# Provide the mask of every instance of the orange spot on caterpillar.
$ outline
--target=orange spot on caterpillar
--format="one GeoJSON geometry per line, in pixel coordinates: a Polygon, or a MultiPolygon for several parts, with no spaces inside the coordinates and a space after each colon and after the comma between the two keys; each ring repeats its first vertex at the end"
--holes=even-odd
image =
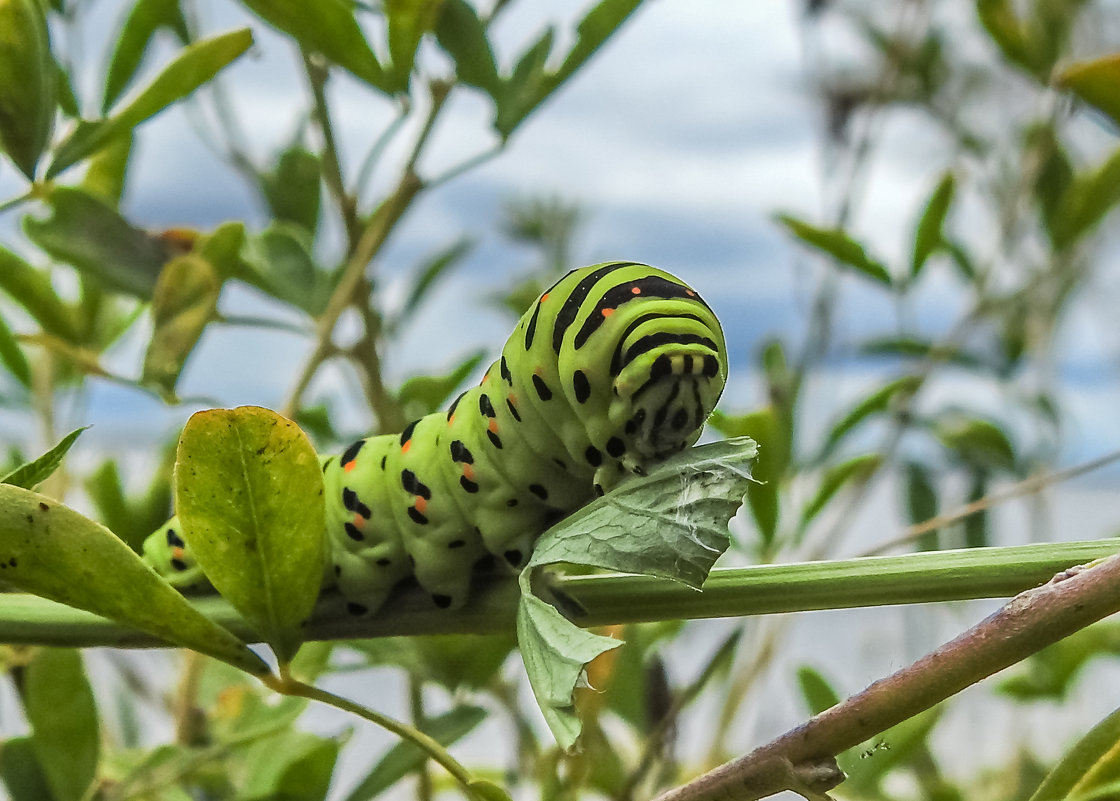
{"type": "Polygon", "coordinates": [[[451,415],[448,419],[448,424],[449,428],[453,424],[455,417],[455,415],[451,415]]]}
{"type": "Polygon", "coordinates": [[[498,424],[496,419],[492,418],[489,419],[488,428],[492,433],[497,433],[498,428],[498,424]]]}
{"type": "Polygon", "coordinates": [[[637,286],[633,286],[630,291],[634,295],[640,295],[641,293],[641,288],[637,286]]]}
{"type": "Polygon", "coordinates": [[[176,546],[171,549],[171,554],[173,559],[182,559],[185,554],[184,548],[176,546]]]}
{"type": "Polygon", "coordinates": [[[616,310],[612,308],[605,308],[600,312],[604,318],[610,317],[616,310]]]}
{"type": "Polygon", "coordinates": [[[686,293],[689,297],[693,297],[695,296],[695,292],[694,291],[690,289],[685,289],[686,293]]]}
{"type": "Polygon", "coordinates": [[[356,460],[352,460],[342,466],[343,471],[348,473],[354,470],[356,466],[356,460]]]}
{"type": "Polygon", "coordinates": [[[474,480],[474,470],[472,465],[468,464],[463,464],[462,475],[469,480],[474,480]]]}
{"type": "Polygon", "coordinates": [[[407,453],[411,448],[411,444],[412,440],[410,439],[404,443],[401,447],[401,453],[407,453]]]}
{"type": "Polygon", "coordinates": [[[428,501],[421,496],[414,496],[414,507],[420,514],[425,514],[428,501]]]}
{"type": "Polygon", "coordinates": [[[354,517],[352,522],[355,527],[360,530],[364,529],[367,519],[363,517],[359,514],[355,513],[354,517]]]}
{"type": "Polygon", "coordinates": [[[549,297],[550,293],[545,293],[541,296],[540,301],[541,303],[545,302],[549,297]]]}

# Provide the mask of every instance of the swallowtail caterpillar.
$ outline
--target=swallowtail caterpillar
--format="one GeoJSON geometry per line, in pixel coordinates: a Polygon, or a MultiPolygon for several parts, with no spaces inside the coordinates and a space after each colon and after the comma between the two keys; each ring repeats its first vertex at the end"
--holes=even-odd
{"type": "MultiPolygon", "coordinates": [[[[668,273],[634,262],[609,262],[573,270],[547,289],[524,315],[482,381],[456,398],[447,412],[428,415],[410,423],[400,435],[373,436],[354,443],[340,455],[323,459],[331,562],[326,582],[336,584],[353,614],[371,614],[380,608],[397,583],[412,575],[439,608],[457,608],[467,600],[475,565],[498,560],[516,569],[524,565],[539,534],[611,487],[626,473],[638,473],[694,443],[724,388],[727,371],[724,339],[718,319],[694,290],[668,273]]],[[[145,541],[145,559],[181,588],[203,580],[174,518],[145,541]]]]}

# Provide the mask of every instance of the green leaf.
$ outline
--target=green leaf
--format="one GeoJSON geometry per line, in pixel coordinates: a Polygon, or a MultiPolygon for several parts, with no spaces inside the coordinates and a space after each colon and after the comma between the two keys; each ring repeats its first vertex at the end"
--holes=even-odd
{"type": "Polygon", "coordinates": [[[109,530],[57,502],[23,488],[0,484],[0,578],[21,590],[114,620],[160,637],[171,643],[188,647],[227,662],[254,675],[267,675],[268,667],[237,638],[196,611],[177,591],[151,571],[135,552],[109,530]]]}
{"type": "Polygon", "coordinates": [[[141,382],[156,387],[168,401],[174,401],[176,384],[187,359],[193,350],[206,326],[214,319],[222,284],[218,273],[210,263],[199,255],[187,254],[171,259],[163,268],[154,290],[151,308],[153,332],[145,354],[141,382]]]}
{"type": "Polygon", "coordinates": [[[131,130],[127,130],[110,140],[90,158],[81,183],[82,189],[104,201],[113,208],[118,209],[123,193],[127,171],[132,152],[133,139],[131,130]]]}
{"type": "Polygon", "coordinates": [[[398,398],[404,417],[411,420],[434,412],[442,408],[445,402],[451,395],[475,370],[484,358],[484,352],[480,351],[469,356],[444,376],[420,376],[409,378],[402,384],[398,398]]]}
{"type": "Polygon", "coordinates": [[[238,265],[237,277],[261,289],[276,298],[312,315],[318,314],[325,306],[330,292],[329,275],[318,269],[311,250],[309,238],[306,231],[290,224],[274,223],[257,236],[247,240],[238,265]]]}
{"type": "Polygon", "coordinates": [[[318,224],[320,208],[320,196],[321,174],[319,157],[296,144],[280,153],[274,171],[261,177],[261,188],[274,219],[299,226],[310,234],[314,234],[318,224]]]}
{"type": "Polygon", "coordinates": [[[419,274],[398,316],[399,323],[408,320],[431,290],[438,285],[440,279],[449,274],[449,270],[458,264],[474,248],[474,243],[471,239],[463,237],[429,257],[418,270],[419,274]]]}
{"type": "Polygon", "coordinates": [[[253,41],[251,31],[247,28],[233,31],[195,42],[182,49],[178,56],[146,87],[111,117],[94,121],[81,121],[72,133],[57,148],[46,176],[50,178],[95,152],[117,136],[129,131],[174,103],[187,97],[248,50],[253,41]]]}
{"type": "Polygon", "coordinates": [[[501,83],[490,44],[484,27],[473,7],[464,0],[444,0],[435,32],[439,44],[454,60],[456,67],[456,77],[459,82],[479,88],[496,98],[499,94],[501,83]]]}
{"type": "Polygon", "coordinates": [[[1120,654],[1120,625],[1112,622],[1102,622],[1083,629],[1049,646],[1016,665],[1009,676],[998,683],[998,691],[1018,701],[1042,701],[1063,702],[1077,685],[1077,680],[1086,666],[1100,657],[1114,657],[1120,654]]]}
{"type": "Polygon", "coordinates": [[[748,484],[746,496],[748,505],[759,531],[764,546],[768,546],[775,541],[780,513],[780,488],[788,468],[792,444],[787,427],[772,406],[732,418],[717,410],[709,420],[710,425],[725,436],[734,437],[748,436],[759,444],[759,454],[752,467],[752,475],[759,483],[748,484]]]}
{"type": "Polygon", "coordinates": [[[238,794],[239,799],[264,801],[271,800],[325,801],[341,745],[340,740],[322,737],[302,731],[290,730],[255,743],[246,753],[244,761],[248,769],[248,774],[238,794]]]}
{"type": "Polygon", "coordinates": [[[859,347],[862,353],[870,355],[887,355],[923,359],[954,364],[961,367],[987,369],[982,359],[957,348],[910,337],[885,337],[866,341],[859,347]]]}
{"type": "MultiPolygon", "coordinates": [[[[908,518],[912,525],[924,523],[938,515],[938,495],[929,470],[922,464],[915,462],[907,462],[905,466],[905,476],[908,518]]],[[[938,530],[933,530],[922,534],[918,541],[918,550],[936,550],[938,546],[938,530]]]]}
{"type": "Polygon", "coordinates": [[[715,560],[728,545],[727,523],[737,509],[752,478],[748,467],[758,451],[753,441],[742,437],[695,448],[670,458],[648,476],[629,481],[564,520],[542,535],[520,580],[522,593],[517,616],[518,641],[535,697],[556,740],[564,748],[572,747],[581,730],[571,698],[586,663],[619,642],[590,633],[575,626],[546,602],[532,594],[531,577],[537,567],[561,563],[665,577],[699,588],[715,560]]]}
{"type": "Polygon", "coordinates": [[[0,483],[8,484],[26,489],[32,489],[46,479],[58,468],[66,454],[77,439],[89,426],[74,430],[66,435],[58,444],[41,456],[31,462],[22,465],[0,479],[0,483]]]}
{"type": "Polygon", "coordinates": [[[167,244],[130,224],[114,209],[98,198],[80,189],[55,185],[46,198],[54,214],[46,219],[24,218],[23,224],[27,237],[57,260],[71,264],[108,287],[146,299],[150,297],[163,264],[171,254],[167,244]]]}
{"type": "MultiPolygon", "coordinates": [[[[370,801],[422,766],[429,757],[411,741],[402,740],[389,750],[346,797],[345,801],[370,801]]],[[[418,728],[445,747],[452,745],[475,729],[489,715],[485,708],[474,706],[458,706],[445,713],[424,722],[418,728]]]]}
{"type": "Polygon", "coordinates": [[[355,18],[355,4],[346,0],[318,0],[313,5],[301,0],[241,0],[244,5],[266,22],[291,37],[307,52],[320,53],[328,60],[338,65],[369,85],[384,92],[393,91],[390,83],[355,18]]]}
{"type": "Polygon", "coordinates": [[[952,173],[948,172],[942,177],[934,191],[928,200],[915,232],[910,274],[915,277],[919,275],[930,255],[942,245],[943,239],[942,231],[945,219],[954,194],[955,180],[952,173]]]}
{"type": "Polygon", "coordinates": [[[1015,467],[1015,458],[1013,446],[1003,430],[990,421],[977,418],[965,418],[952,413],[945,419],[937,422],[934,433],[943,445],[967,463],[977,466],[1012,471],[1015,467]]]}
{"type": "Polygon", "coordinates": [[[466,786],[472,798],[476,799],[476,801],[512,801],[510,794],[501,786],[489,780],[476,778],[470,780],[466,786]]]}
{"type": "Polygon", "coordinates": [[[873,453],[855,457],[826,470],[822,478],[816,494],[804,507],[801,519],[801,527],[805,526],[815,518],[835,495],[849,482],[866,482],[881,466],[883,458],[881,454],[873,453]]]}
{"type": "Polygon", "coordinates": [[[11,251],[0,247],[0,288],[28,312],[45,331],[68,341],[74,341],[77,335],[72,312],[55,293],[46,271],[36,269],[11,251]]]}
{"type": "Polygon", "coordinates": [[[186,44],[190,38],[186,22],[179,5],[179,0],[137,0],[129,12],[121,28],[106,71],[101,113],[107,113],[109,109],[133,80],[155,34],[162,28],[166,28],[176,34],[181,43],[186,44]]]}
{"type": "Polygon", "coordinates": [[[1019,18],[1011,0],[977,0],[977,12],[981,23],[990,37],[1008,61],[1024,70],[1041,81],[1046,82],[1049,66],[1042,61],[1026,26],[1019,18]]]}
{"type": "Polygon", "coordinates": [[[1120,201],[1120,149],[1118,149],[1095,170],[1077,173],[1062,196],[1060,204],[1054,215],[1051,233],[1056,248],[1068,246],[1087,233],[1120,201]]]}
{"type": "Polygon", "coordinates": [[[1107,798],[1115,796],[1095,796],[1094,792],[1117,782],[1120,777],[1120,709],[1116,709],[1065,752],[1029,801],[1054,801],[1061,798],[1072,801],[1076,799],[1107,798]]]}
{"type": "Polygon", "coordinates": [[[45,8],[38,0],[5,0],[0,6],[0,146],[28,180],[34,180],[36,168],[40,157],[49,144],[57,107],[58,70],[52,55],[45,8]]]}
{"type": "Polygon", "coordinates": [[[9,327],[2,317],[0,317],[0,361],[11,374],[26,388],[30,389],[31,383],[31,373],[30,366],[14,332],[9,327]]]}
{"type": "Polygon", "coordinates": [[[841,698],[820,672],[808,666],[802,666],[797,671],[797,680],[810,715],[816,715],[840,702],[841,698]]]}
{"type": "Polygon", "coordinates": [[[30,737],[14,737],[5,740],[0,748],[0,776],[3,780],[12,801],[51,801],[51,791],[46,778],[36,756],[30,737]]]}
{"type": "MultiPolygon", "coordinates": [[[[643,0],[602,0],[578,23],[576,41],[557,70],[546,74],[538,81],[520,87],[501,103],[495,126],[503,138],[507,138],[522,121],[578,71],[619,28],[643,0]]],[[[547,55],[542,37],[519,62],[518,73],[532,74],[526,61],[543,60],[547,55]]],[[[551,36],[547,41],[551,44],[551,36]]]]}
{"type": "Polygon", "coordinates": [[[193,414],[181,435],[175,469],[176,507],[186,541],[212,584],[259,632],[285,663],[293,656],[302,640],[302,628],[318,596],[326,557],[322,523],[325,518],[322,475],[317,457],[305,435],[295,424],[264,408],[244,407],[233,410],[211,410],[193,414]]]}
{"type": "Polygon", "coordinates": [[[1090,60],[1076,62],[1064,68],[1055,75],[1054,82],[1058,88],[1072,91],[1077,97],[1110,117],[1114,123],[1120,125],[1120,53],[1114,53],[1106,56],[1090,60]]]}
{"type": "MultiPolygon", "coordinates": [[[[966,517],[963,522],[964,530],[964,548],[977,548],[990,546],[989,526],[989,513],[985,508],[966,517]]],[[[971,504],[979,501],[987,496],[989,483],[987,469],[979,468],[971,471],[971,479],[967,502],[971,504]]]]}
{"type": "Polygon", "coordinates": [[[84,797],[96,776],[100,755],[100,731],[98,715],[91,687],[86,677],[79,650],[60,648],[44,648],[38,652],[27,668],[24,686],[24,708],[32,729],[31,742],[39,764],[55,801],[78,801],[84,797]]]}
{"type": "Polygon", "coordinates": [[[517,615],[517,633],[519,646],[535,697],[547,724],[558,744],[566,750],[574,746],[579,736],[581,727],[575,712],[573,694],[587,664],[597,656],[621,645],[622,641],[593,634],[573,625],[552,606],[531,594],[527,582],[523,579],[523,589],[517,615]]]}
{"type": "Polygon", "coordinates": [[[385,0],[384,11],[387,20],[389,50],[392,62],[391,84],[394,91],[403,92],[408,90],[415,54],[423,34],[432,29],[437,20],[442,4],[442,0],[385,0]]]}
{"type": "Polygon", "coordinates": [[[1032,188],[1039,207],[1046,230],[1052,241],[1059,232],[1057,226],[1061,224],[1059,214],[1062,208],[1062,202],[1073,179],[1073,170],[1068,157],[1058,138],[1054,123],[1030,126],[1024,134],[1024,157],[1037,164],[1032,188]]]}
{"type": "Polygon", "coordinates": [[[828,458],[847,435],[861,423],[873,416],[887,412],[896,398],[908,398],[921,386],[922,380],[919,376],[904,376],[889,382],[876,390],[859,402],[832,427],[824,442],[819,458],[823,460],[828,458]]]}
{"type": "Polygon", "coordinates": [[[868,257],[862,245],[841,229],[829,229],[813,226],[789,215],[779,215],[777,219],[795,236],[808,245],[830,256],[839,263],[853,268],[858,272],[883,285],[890,286],[892,281],[889,273],[884,265],[868,257]]]}

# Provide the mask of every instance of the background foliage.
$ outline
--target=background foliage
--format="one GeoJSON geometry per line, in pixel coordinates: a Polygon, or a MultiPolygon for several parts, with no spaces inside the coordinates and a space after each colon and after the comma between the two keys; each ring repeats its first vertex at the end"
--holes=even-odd
{"type": "MultiPolygon", "coordinates": [[[[385,433],[441,406],[484,360],[473,352],[452,366],[434,355],[402,382],[383,369],[486,234],[498,229],[534,263],[516,283],[488,279],[467,302],[520,312],[556,273],[585,261],[578,236],[590,213],[527,180],[505,215],[421,254],[393,253],[392,235],[462,176],[502,156],[577,75],[596,81],[594,54],[626,38],[625,22],[640,2],[601,1],[569,26],[534,17],[534,34],[510,48],[493,30],[522,4],[389,0],[381,5],[249,1],[218,8],[174,0],[126,3],[107,54],[78,47],[103,3],[51,2],[48,29],[36,22],[37,0],[0,0],[0,123],[4,240],[0,256],[0,399],[11,444],[0,472],[7,474],[88,420],[83,405],[106,382],[167,402],[176,431],[196,407],[223,404],[222,353],[195,350],[222,331],[249,329],[297,365],[284,395],[256,399],[298,421],[324,453],[349,440],[366,421],[385,433]],[[238,219],[152,231],[127,200],[147,121],[184,107],[199,136],[243,182],[252,203],[238,219]],[[300,112],[287,143],[263,159],[253,141],[275,136],[270,123],[239,114],[236,68],[258,51],[281,52],[298,64],[300,112]],[[436,135],[449,103],[466,94],[487,107],[471,153],[436,135]],[[350,111],[335,88],[341,83],[377,113],[359,152],[337,141],[338,120],[350,111]],[[186,367],[203,376],[205,398],[180,398],[186,367]],[[27,454],[30,429],[46,444],[27,454]],[[227,302],[249,286],[252,303],[227,302]]],[[[792,96],[810,97],[820,118],[818,210],[775,208],[771,225],[798,246],[791,264],[759,265],[744,254],[741,272],[719,278],[729,290],[781,269],[794,273],[802,315],[778,337],[728,341],[742,374],[747,353],[752,381],[736,383],[712,424],[718,434],[754,437],[761,453],[730,561],[747,563],[841,557],[872,546],[932,550],[1084,536],[1048,518],[1044,480],[1016,519],[985,510],[959,520],[899,531],[1063,466],[1084,423],[1078,380],[1116,392],[1112,210],[1120,196],[1117,92],[1116,32],[1110,3],[982,1],[950,10],[915,0],[890,8],[814,1],[796,9],[806,59],[792,96]],[[900,138],[919,142],[924,197],[904,230],[880,226],[876,161],[893,157],[900,138]],[[836,378],[849,369],[858,392],[836,378]]],[[[806,661],[796,625],[784,617],[686,625],[672,620],[625,627],[626,646],[595,662],[579,706],[585,722],[584,751],[564,756],[541,728],[507,637],[382,638],[303,647],[292,672],[385,703],[443,744],[459,743],[476,773],[522,793],[562,799],[590,792],[625,800],[671,786],[859,688],[876,674],[848,670],[844,638],[820,638],[806,661]]],[[[410,744],[370,736],[359,723],[274,696],[245,674],[198,654],[131,655],[7,646],[0,776],[13,799],[372,798],[389,788],[427,798],[451,786],[410,744]]],[[[843,798],[1029,798],[1050,770],[1045,798],[1106,797],[1115,774],[1116,713],[1072,746],[1115,705],[1116,622],[1104,622],[1068,639],[952,705],[938,706],[844,756],[843,798]],[[985,743],[952,747],[962,729],[985,743]],[[1041,748],[1030,727],[1062,738],[1041,748]]],[[[150,476],[109,459],[4,482],[74,499],[134,550],[170,513],[170,462],[164,442],[146,442],[150,476]]],[[[894,667],[935,642],[926,610],[906,619],[912,640],[878,641],[894,667]]],[[[952,610],[933,622],[963,629],[975,613],[952,610]]],[[[1092,456],[1114,449],[1102,420],[1092,456]]],[[[871,618],[834,611],[846,631],[871,618]]]]}

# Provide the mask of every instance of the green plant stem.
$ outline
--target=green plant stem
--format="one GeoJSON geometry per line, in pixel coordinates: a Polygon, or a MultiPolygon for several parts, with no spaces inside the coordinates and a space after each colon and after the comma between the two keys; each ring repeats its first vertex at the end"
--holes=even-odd
{"type": "Polygon", "coordinates": [[[319,688],[294,679],[287,675],[278,677],[269,676],[264,679],[265,684],[275,691],[284,695],[302,697],[328,705],[365,719],[414,744],[445,769],[460,783],[469,796],[469,785],[474,780],[469,771],[460,763],[435,739],[415,728],[355,702],[319,688]]]}
{"type": "MultiPolygon", "coordinates": [[[[619,574],[555,577],[551,583],[579,626],[680,619],[700,619],[830,609],[1006,597],[1041,584],[1067,568],[1113,554],[1120,550],[1120,538],[1080,542],[970,549],[786,565],[761,565],[713,570],[701,593],[667,579],[619,574]]],[[[514,627],[518,595],[516,579],[509,578],[478,587],[468,607],[455,612],[437,610],[422,591],[401,592],[380,614],[364,619],[346,613],[344,599],[333,593],[324,594],[306,630],[308,640],[460,633],[509,633],[514,627]]],[[[163,647],[166,643],[137,630],[38,597],[21,594],[1,594],[0,599],[0,643],[73,646],[163,647]]],[[[198,610],[247,641],[259,641],[258,635],[226,602],[214,596],[193,601],[198,610]]]]}
{"type": "Polygon", "coordinates": [[[833,761],[833,757],[932,707],[960,691],[1120,609],[1120,553],[1093,565],[1074,569],[1056,575],[1049,583],[1018,595],[996,613],[913,664],[869,686],[866,690],[836,705],[754,751],[658,797],[657,801],[753,801],[790,789],[808,798],[820,798],[844,777],[833,761]]]}

